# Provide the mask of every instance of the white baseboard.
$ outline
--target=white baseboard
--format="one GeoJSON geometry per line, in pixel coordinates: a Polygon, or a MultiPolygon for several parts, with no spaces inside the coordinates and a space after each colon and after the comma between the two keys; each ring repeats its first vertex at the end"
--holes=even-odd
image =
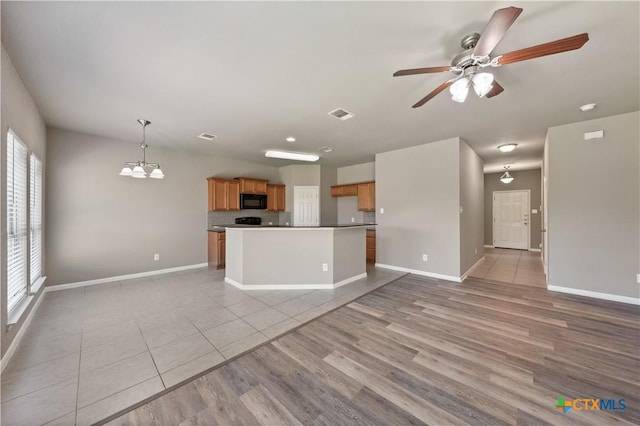
{"type": "Polygon", "coordinates": [[[21,340],[29,326],[31,321],[35,315],[43,299],[46,292],[46,287],[40,294],[31,310],[11,343],[4,356],[0,361],[0,373],[4,371],[14,353],[19,345],[21,340]]]}
{"type": "Polygon", "coordinates": [[[483,256],[475,263],[469,268],[468,269],[461,277],[461,282],[463,282],[468,276],[471,270],[475,268],[477,266],[482,262],[484,261],[484,256],[483,256]]]}
{"type": "Polygon", "coordinates": [[[388,265],[379,263],[375,263],[375,266],[386,269],[414,274],[433,278],[446,280],[460,283],[462,281],[461,277],[450,276],[418,270],[402,267],[392,265],[388,265]]]}
{"type": "Polygon", "coordinates": [[[529,248],[528,251],[535,252],[541,252],[541,249],[537,248],[539,249],[533,248],[529,248]]]}
{"type": "Polygon", "coordinates": [[[301,290],[334,289],[344,285],[367,277],[367,272],[350,277],[334,284],[266,284],[262,285],[242,284],[226,276],[224,281],[242,290],[301,290]]]}
{"type": "Polygon", "coordinates": [[[57,291],[81,287],[113,282],[118,281],[131,279],[151,276],[174,272],[200,268],[208,266],[208,263],[202,263],[200,264],[189,265],[163,269],[131,274],[109,277],[72,283],[57,285],[46,287],[45,291],[49,292],[52,291],[57,291]]]}
{"type": "Polygon", "coordinates": [[[640,305],[640,298],[630,297],[598,292],[591,291],[572,288],[548,285],[548,290],[557,292],[583,296],[600,299],[636,305],[640,305]]]}
{"type": "Polygon", "coordinates": [[[494,246],[492,245],[484,245],[485,248],[494,248],[494,246]]]}

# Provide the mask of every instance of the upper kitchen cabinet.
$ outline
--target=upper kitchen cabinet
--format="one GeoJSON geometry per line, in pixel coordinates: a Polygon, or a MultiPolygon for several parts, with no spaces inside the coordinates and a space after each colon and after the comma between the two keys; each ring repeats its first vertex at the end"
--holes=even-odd
{"type": "Polygon", "coordinates": [[[267,196],[267,211],[285,211],[285,185],[273,184],[266,184],[267,196]]]}
{"type": "Polygon", "coordinates": [[[210,177],[208,180],[208,211],[231,210],[240,210],[239,196],[240,192],[240,183],[235,180],[222,179],[210,177]]]}
{"type": "Polygon", "coordinates": [[[249,194],[267,194],[267,184],[268,180],[250,178],[239,177],[234,179],[240,183],[240,193],[249,194]]]}
{"type": "Polygon", "coordinates": [[[367,183],[362,183],[357,185],[358,207],[358,211],[375,211],[375,182],[369,182],[367,183]]]}
{"type": "Polygon", "coordinates": [[[352,196],[356,196],[358,193],[358,184],[349,184],[347,185],[336,185],[331,187],[331,196],[333,197],[352,196]]]}

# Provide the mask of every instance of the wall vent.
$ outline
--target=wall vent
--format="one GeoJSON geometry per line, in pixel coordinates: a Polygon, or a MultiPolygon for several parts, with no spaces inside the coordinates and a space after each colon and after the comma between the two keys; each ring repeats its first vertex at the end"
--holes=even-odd
{"type": "Polygon", "coordinates": [[[217,138],[217,136],[215,135],[210,134],[206,133],[202,133],[197,137],[199,138],[211,141],[217,138]]]}
{"type": "Polygon", "coordinates": [[[341,120],[346,120],[356,116],[355,115],[355,114],[349,112],[341,108],[338,108],[334,110],[329,112],[328,114],[332,116],[341,120]]]}

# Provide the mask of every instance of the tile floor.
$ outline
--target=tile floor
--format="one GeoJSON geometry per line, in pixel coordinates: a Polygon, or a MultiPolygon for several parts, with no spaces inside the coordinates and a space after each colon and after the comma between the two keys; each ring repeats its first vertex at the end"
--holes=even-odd
{"type": "Polygon", "coordinates": [[[485,248],[485,254],[484,261],[475,267],[469,274],[469,276],[488,279],[498,281],[540,287],[546,287],[546,281],[540,252],[534,252],[522,250],[518,250],[494,248],[485,248]]]}
{"type": "Polygon", "coordinates": [[[242,291],[224,283],[224,270],[202,269],[46,293],[37,313],[2,376],[1,407],[2,425],[28,424],[81,425],[94,423],[237,355],[404,275],[393,271],[369,268],[367,278],[333,290],[242,291]]]}

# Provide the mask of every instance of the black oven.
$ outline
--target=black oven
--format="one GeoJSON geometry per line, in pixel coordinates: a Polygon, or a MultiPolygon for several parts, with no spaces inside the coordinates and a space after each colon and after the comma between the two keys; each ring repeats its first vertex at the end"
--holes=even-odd
{"type": "Polygon", "coordinates": [[[261,209],[263,210],[267,208],[267,195],[261,194],[248,194],[240,193],[240,209],[261,209]]]}

